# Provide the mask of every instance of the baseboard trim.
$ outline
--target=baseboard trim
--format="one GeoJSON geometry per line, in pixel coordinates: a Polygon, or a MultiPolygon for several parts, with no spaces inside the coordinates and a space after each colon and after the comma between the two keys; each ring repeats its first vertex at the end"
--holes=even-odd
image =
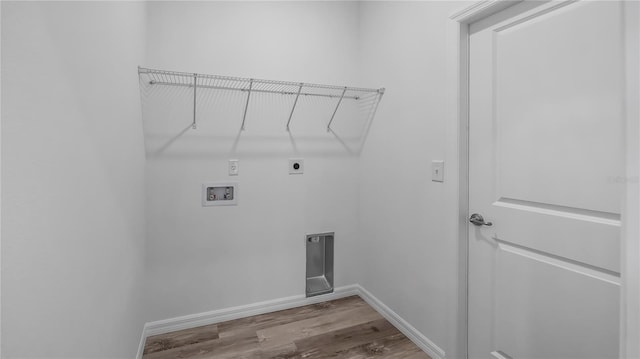
{"type": "Polygon", "coordinates": [[[406,336],[433,359],[445,359],[445,352],[434,343],[415,328],[381,301],[368,291],[362,287],[358,285],[359,295],[365,301],[406,336]]]}
{"type": "Polygon", "coordinates": [[[147,337],[212,324],[298,307],[342,298],[354,295],[358,295],[396,327],[419,347],[434,359],[444,359],[446,353],[406,321],[366,290],[359,285],[355,284],[336,288],[333,293],[307,298],[303,295],[294,296],[282,298],[240,306],[183,316],[146,323],[144,327],[136,358],[141,359],[143,354],[144,346],[147,337]]]}
{"type": "Polygon", "coordinates": [[[138,349],[136,356],[136,359],[141,359],[143,355],[144,349],[145,344],[147,335],[146,334],[146,323],[143,327],[143,328],[138,349]]]}
{"type": "Polygon", "coordinates": [[[138,359],[142,358],[146,338],[156,335],[207,325],[263,314],[283,310],[289,309],[337,299],[359,294],[359,285],[349,285],[335,288],[333,293],[330,293],[307,298],[303,295],[298,295],[245,305],[178,317],[146,323],[143,328],[143,332],[137,355],[138,359]]]}

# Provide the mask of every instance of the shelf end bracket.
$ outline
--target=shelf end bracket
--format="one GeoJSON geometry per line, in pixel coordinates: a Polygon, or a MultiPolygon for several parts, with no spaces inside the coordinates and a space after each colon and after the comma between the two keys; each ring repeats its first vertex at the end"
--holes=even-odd
{"type": "Polygon", "coordinates": [[[245,131],[245,124],[248,107],[252,89],[253,81],[253,79],[250,79],[248,92],[245,106],[241,128],[241,130],[245,131]]]}
{"type": "Polygon", "coordinates": [[[193,116],[192,129],[197,129],[197,120],[196,122],[197,116],[197,112],[196,114],[197,106],[197,75],[195,72],[193,75],[193,92],[194,96],[193,101],[193,116]]]}
{"type": "Polygon", "coordinates": [[[290,123],[299,98],[302,89],[304,84],[302,83],[300,83],[298,92],[294,101],[293,106],[290,113],[286,127],[287,132],[291,131],[290,130],[290,123]]]}
{"type": "Polygon", "coordinates": [[[327,126],[327,131],[328,133],[331,129],[330,127],[333,121],[339,107],[342,101],[347,90],[347,87],[344,87],[340,98],[336,106],[329,122],[327,126]]]}

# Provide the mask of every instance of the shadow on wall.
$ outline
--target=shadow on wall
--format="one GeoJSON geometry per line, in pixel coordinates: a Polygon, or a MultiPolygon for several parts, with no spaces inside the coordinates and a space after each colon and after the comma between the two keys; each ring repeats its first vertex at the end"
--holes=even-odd
{"type": "Polygon", "coordinates": [[[175,75],[171,73],[156,74],[141,72],[139,80],[147,158],[168,157],[188,157],[225,158],[229,156],[248,155],[255,157],[265,157],[294,154],[319,155],[326,157],[358,156],[362,150],[382,95],[377,92],[359,92],[337,87],[328,90],[285,83],[257,83],[233,78],[197,78],[197,88],[194,95],[193,74],[175,75]]]}

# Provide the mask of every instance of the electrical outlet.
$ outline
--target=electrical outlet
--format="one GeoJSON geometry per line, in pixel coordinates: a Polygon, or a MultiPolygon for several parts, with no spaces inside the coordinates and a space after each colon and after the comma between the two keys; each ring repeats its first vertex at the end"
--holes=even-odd
{"type": "Polygon", "coordinates": [[[440,160],[433,160],[432,163],[432,181],[439,182],[444,182],[444,161],[440,160]]]}
{"type": "Polygon", "coordinates": [[[289,159],[289,174],[303,174],[304,170],[304,160],[300,158],[298,159],[289,159]]]}
{"type": "Polygon", "coordinates": [[[239,172],[239,160],[236,159],[232,159],[228,161],[228,171],[230,176],[237,176],[239,172]]]}

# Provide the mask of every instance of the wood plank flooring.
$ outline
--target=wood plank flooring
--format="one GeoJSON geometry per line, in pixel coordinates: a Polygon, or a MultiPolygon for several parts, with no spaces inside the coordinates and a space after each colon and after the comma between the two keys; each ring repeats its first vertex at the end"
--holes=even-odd
{"type": "Polygon", "coordinates": [[[322,358],[345,359],[431,359],[406,337],[358,296],[353,296],[342,299],[210,325],[150,337],[146,340],[143,359],[164,359],[175,358],[202,359],[206,358],[225,359],[318,359],[322,358]]]}

